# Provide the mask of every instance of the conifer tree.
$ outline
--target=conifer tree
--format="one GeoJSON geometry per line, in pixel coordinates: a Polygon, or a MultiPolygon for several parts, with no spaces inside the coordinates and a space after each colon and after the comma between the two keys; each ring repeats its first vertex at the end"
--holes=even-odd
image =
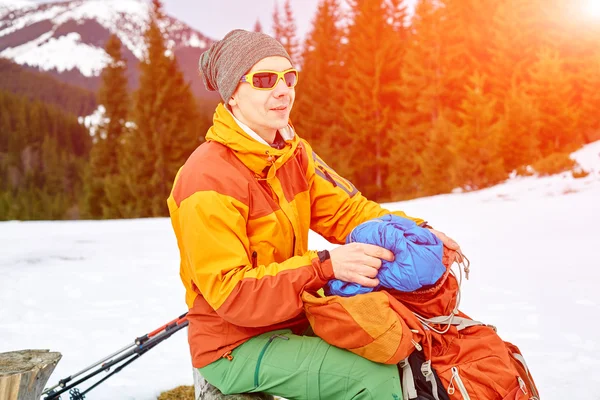
{"type": "Polygon", "coordinates": [[[492,35],[490,46],[490,63],[489,67],[490,73],[489,78],[490,91],[501,104],[507,96],[509,90],[522,82],[531,62],[526,58],[526,54],[535,55],[535,50],[531,41],[527,37],[525,27],[526,21],[523,20],[522,11],[523,0],[505,0],[499,3],[498,9],[493,18],[491,29],[492,35]]]}
{"type": "MultiPolygon", "coordinates": [[[[470,76],[476,72],[488,76],[489,72],[488,67],[491,56],[489,42],[492,35],[491,29],[493,16],[495,15],[498,5],[498,0],[440,0],[443,17],[441,21],[443,35],[440,36],[442,51],[441,61],[444,66],[444,105],[454,111],[459,112],[462,106],[462,102],[465,98],[470,76]]],[[[458,117],[458,113],[453,113],[449,116],[454,118],[458,117]]]]}
{"type": "Polygon", "coordinates": [[[79,214],[78,201],[82,193],[81,173],[83,164],[89,154],[89,132],[77,122],[76,118],[56,107],[22,97],[0,92],[0,104],[5,112],[0,120],[1,129],[0,138],[0,152],[4,153],[0,160],[0,206],[1,210],[0,219],[54,219],[77,218],[79,214]]]}
{"type": "Polygon", "coordinates": [[[579,122],[580,112],[573,107],[571,79],[564,69],[564,61],[556,50],[544,47],[538,54],[538,59],[532,67],[531,74],[531,80],[525,89],[531,95],[539,110],[541,125],[539,135],[540,150],[543,156],[547,156],[553,153],[571,151],[580,146],[583,141],[581,132],[577,128],[579,122]]]}
{"type": "Polygon", "coordinates": [[[554,29],[554,24],[549,24],[547,14],[548,3],[538,0],[503,0],[498,2],[498,7],[491,24],[491,39],[489,45],[490,56],[489,75],[490,92],[498,99],[498,112],[503,113],[503,102],[510,96],[509,92],[516,86],[520,86],[529,81],[529,73],[532,66],[537,60],[537,54],[544,42],[543,34],[554,29]]]}
{"type": "Polygon", "coordinates": [[[133,199],[123,206],[134,217],[164,216],[168,214],[166,203],[176,172],[195,148],[199,145],[199,138],[203,128],[199,122],[198,113],[189,85],[185,82],[176,60],[169,55],[161,27],[165,18],[160,0],[153,0],[149,26],[145,34],[147,50],[144,60],[140,64],[140,86],[135,95],[134,114],[135,128],[124,139],[122,170],[133,199]]]}
{"type": "MultiPolygon", "coordinates": [[[[402,107],[398,114],[399,120],[396,130],[401,137],[394,141],[392,155],[399,155],[393,165],[403,165],[390,176],[389,184],[402,190],[402,197],[413,197],[421,194],[427,184],[422,168],[431,160],[437,160],[443,158],[437,153],[445,150],[445,146],[439,147],[429,146],[434,126],[440,126],[436,131],[450,125],[449,121],[438,124],[443,112],[443,79],[445,75],[441,58],[441,14],[443,10],[437,7],[434,0],[421,0],[417,2],[407,39],[407,49],[402,68],[402,82],[398,98],[402,103],[402,107]]],[[[447,136],[454,131],[443,132],[443,136],[447,136]]]]}
{"type": "MultiPolygon", "coordinates": [[[[302,57],[304,61],[303,66],[296,89],[296,99],[291,118],[300,136],[308,140],[318,154],[335,169],[339,169],[343,156],[338,150],[336,137],[339,132],[340,119],[339,108],[343,101],[343,94],[341,90],[345,80],[345,70],[343,66],[341,37],[343,33],[338,26],[341,17],[339,0],[322,0],[319,4],[312,28],[307,36],[302,57]]],[[[343,168],[337,172],[343,173],[343,168]]]]}
{"type": "Polygon", "coordinates": [[[584,137],[586,142],[600,140],[600,45],[593,56],[585,66],[581,75],[582,96],[582,107],[581,111],[582,115],[582,126],[584,137]]]}
{"type": "Polygon", "coordinates": [[[118,159],[119,143],[126,129],[125,125],[128,114],[129,101],[127,91],[126,62],[121,53],[121,42],[116,35],[111,35],[106,45],[106,52],[111,58],[109,63],[103,71],[101,76],[102,82],[98,95],[98,100],[104,109],[104,119],[98,127],[95,138],[95,143],[90,155],[90,171],[88,193],[88,211],[92,217],[114,218],[121,216],[118,205],[113,205],[110,201],[106,191],[114,188],[114,181],[118,180],[119,168],[118,159]]]}
{"type": "Polygon", "coordinates": [[[300,46],[297,34],[297,29],[290,0],[285,0],[283,14],[283,18],[281,21],[281,36],[279,39],[290,56],[294,65],[299,66],[300,64],[300,46]]]}
{"type": "Polygon", "coordinates": [[[281,43],[283,44],[283,40],[284,30],[283,25],[284,23],[280,14],[279,5],[276,0],[274,3],[274,8],[272,16],[273,23],[272,27],[273,31],[273,37],[281,43]]]}
{"type": "Polygon", "coordinates": [[[421,175],[413,178],[413,182],[407,180],[406,184],[414,187],[411,197],[433,195],[449,192],[459,185],[458,166],[457,146],[456,139],[459,135],[457,126],[447,119],[442,112],[436,119],[427,133],[427,140],[421,151],[416,151],[417,162],[420,170],[421,175]]]}
{"type": "Polygon", "coordinates": [[[486,92],[485,79],[481,74],[476,73],[470,77],[470,84],[459,114],[460,124],[455,146],[456,146],[459,163],[457,168],[458,180],[461,185],[470,190],[483,188],[496,183],[505,178],[503,169],[502,160],[499,156],[499,140],[497,115],[495,111],[495,100],[486,92]]]}
{"type": "Polygon", "coordinates": [[[256,32],[263,32],[262,25],[260,22],[260,19],[257,19],[254,26],[253,31],[256,32]]]}
{"type": "Polygon", "coordinates": [[[401,89],[401,79],[402,63],[405,50],[404,26],[395,25],[389,15],[397,11],[398,4],[377,0],[351,0],[350,4],[353,21],[349,27],[346,63],[348,74],[343,90],[344,98],[342,109],[346,134],[346,151],[353,167],[349,178],[367,197],[379,200],[389,199],[392,194],[386,183],[386,177],[390,171],[390,147],[397,133],[392,131],[397,121],[397,115],[401,108],[398,95],[401,89]],[[370,157],[364,156],[367,151],[370,157]]]}
{"type": "Polygon", "coordinates": [[[539,158],[539,140],[540,120],[538,110],[531,98],[527,95],[522,87],[513,84],[506,99],[504,99],[503,112],[498,127],[498,131],[500,135],[499,142],[499,152],[500,156],[503,160],[504,170],[508,173],[522,166],[532,163],[539,158]]]}

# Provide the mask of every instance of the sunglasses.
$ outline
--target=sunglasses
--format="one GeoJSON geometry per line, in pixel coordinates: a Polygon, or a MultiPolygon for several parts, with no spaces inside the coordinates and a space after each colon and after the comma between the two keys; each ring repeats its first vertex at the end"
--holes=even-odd
{"type": "Polygon", "coordinates": [[[281,72],[268,70],[261,70],[250,73],[241,77],[240,82],[245,82],[250,84],[252,88],[260,90],[271,90],[276,86],[281,78],[289,88],[295,87],[298,81],[298,71],[292,68],[281,72]]]}

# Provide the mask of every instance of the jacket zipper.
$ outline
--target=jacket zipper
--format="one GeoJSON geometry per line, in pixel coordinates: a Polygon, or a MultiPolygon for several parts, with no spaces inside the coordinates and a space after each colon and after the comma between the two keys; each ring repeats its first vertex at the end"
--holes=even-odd
{"type": "Polygon", "coordinates": [[[279,203],[279,199],[272,187],[270,183],[266,180],[265,182],[269,188],[274,197],[273,196],[274,199],[280,207],[280,208],[283,213],[287,218],[290,223],[292,229],[293,235],[293,242],[292,253],[291,255],[292,257],[296,255],[295,251],[296,247],[296,232],[294,228],[294,225],[291,218],[283,209],[279,203]]]}
{"type": "Polygon", "coordinates": [[[326,169],[321,166],[318,166],[318,168],[325,176],[328,181],[335,187],[339,186],[338,185],[326,169]]]}
{"type": "Polygon", "coordinates": [[[289,338],[285,336],[277,334],[272,336],[271,336],[267,342],[263,347],[259,355],[256,366],[255,370],[254,383],[256,389],[259,385],[259,375],[260,365],[263,357],[267,349],[272,342],[275,338],[280,338],[285,340],[289,340],[289,338]]]}
{"type": "Polygon", "coordinates": [[[449,395],[453,395],[455,392],[453,381],[454,381],[460,392],[463,400],[470,400],[470,397],[462,380],[460,377],[458,367],[452,367],[451,372],[452,370],[452,375],[447,391],[449,395]]]}
{"type": "Polygon", "coordinates": [[[257,259],[257,252],[255,251],[253,251],[252,256],[252,261],[251,259],[252,267],[255,268],[258,266],[257,259]]]}
{"type": "Polygon", "coordinates": [[[228,351],[221,356],[221,358],[224,358],[228,360],[229,361],[233,361],[232,351],[230,351],[232,350],[228,351]]]}

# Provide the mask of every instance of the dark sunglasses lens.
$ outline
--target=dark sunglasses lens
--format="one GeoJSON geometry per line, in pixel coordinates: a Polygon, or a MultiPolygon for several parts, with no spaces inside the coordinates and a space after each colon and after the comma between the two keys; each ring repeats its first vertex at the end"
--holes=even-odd
{"type": "Polygon", "coordinates": [[[293,71],[291,71],[284,74],[284,78],[287,85],[287,86],[291,88],[291,87],[295,86],[297,79],[297,72],[293,71]]]}
{"type": "Polygon", "coordinates": [[[265,72],[261,73],[258,73],[253,76],[253,86],[260,88],[273,88],[277,80],[277,75],[273,73],[269,72],[265,72]]]}

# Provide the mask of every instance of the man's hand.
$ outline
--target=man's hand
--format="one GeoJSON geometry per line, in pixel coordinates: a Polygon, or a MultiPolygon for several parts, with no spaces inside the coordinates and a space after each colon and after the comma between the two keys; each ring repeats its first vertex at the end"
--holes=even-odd
{"type": "Polygon", "coordinates": [[[457,261],[462,262],[463,260],[462,251],[460,247],[456,241],[449,237],[444,233],[440,231],[436,230],[432,228],[426,228],[442,241],[443,245],[448,248],[457,252],[458,256],[457,261]]]}
{"type": "Polygon", "coordinates": [[[335,278],[347,282],[356,283],[366,287],[376,287],[380,281],[376,278],[378,271],[382,264],[382,260],[390,261],[394,261],[394,254],[390,251],[384,248],[374,245],[359,243],[352,243],[340,246],[330,251],[330,257],[332,264],[335,278]]]}

